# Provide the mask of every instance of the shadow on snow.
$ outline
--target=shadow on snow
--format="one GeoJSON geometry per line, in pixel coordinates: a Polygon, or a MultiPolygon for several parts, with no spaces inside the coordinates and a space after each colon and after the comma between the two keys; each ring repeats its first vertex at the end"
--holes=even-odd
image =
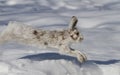
{"type": "MultiPolygon", "coordinates": [[[[39,53],[41,54],[30,55],[19,58],[22,59],[29,59],[34,61],[38,61],[51,60],[58,60],[63,59],[69,61],[75,62],[76,64],[80,64],[80,63],[77,59],[77,58],[71,56],[59,54],[60,53],[39,53]]],[[[114,64],[120,62],[120,60],[117,60],[114,59],[110,60],[103,61],[99,60],[89,60],[84,63],[90,63],[101,64],[105,65],[114,64]]]]}
{"type": "Polygon", "coordinates": [[[117,60],[114,59],[110,60],[103,61],[95,60],[88,60],[97,64],[107,65],[114,64],[115,64],[119,62],[120,62],[120,60],[117,60]]]}
{"type": "Polygon", "coordinates": [[[77,58],[70,56],[66,55],[62,55],[58,53],[39,53],[41,54],[30,55],[19,58],[22,59],[29,59],[33,61],[38,61],[51,60],[58,60],[63,59],[69,61],[75,62],[76,64],[80,64],[80,63],[77,59],[77,58]]]}

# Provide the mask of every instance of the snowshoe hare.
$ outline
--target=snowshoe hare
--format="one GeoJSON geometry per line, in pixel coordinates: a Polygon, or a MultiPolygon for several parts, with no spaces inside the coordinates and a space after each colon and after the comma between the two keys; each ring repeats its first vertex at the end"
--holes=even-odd
{"type": "Polygon", "coordinates": [[[50,47],[59,49],[61,53],[62,52],[68,54],[71,56],[77,57],[78,61],[80,61],[82,63],[87,60],[86,56],[84,54],[77,50],[75,50],[71,48],[70,49],[70,45],[71,43],[80,42],[83,40],[83,36],[81,34],[78,30],[76,26],[78,20],[77,19],[75,16],[73,16],[70,22],[68,29],[60,31],[56,30],[53,31],[40,29],[36,29],[30,26],[28,26],[24,24],[22,24],[18,22],[10,22],[5,30],[4,29],[0,36],[0,43],[4,43],[10,41],[16,41],[16,42],[25,44],[38,47],[43,48],[50,47]]]}

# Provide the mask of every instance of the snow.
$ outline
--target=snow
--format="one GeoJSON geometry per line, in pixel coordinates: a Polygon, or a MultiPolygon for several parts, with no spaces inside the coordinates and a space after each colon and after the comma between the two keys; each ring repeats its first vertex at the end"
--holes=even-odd
{"type": "Polygon", "coordinates": [[[0,0],[0,32],[1,32],[6,28],[9,21],[16,21],[24,23],[37,28],[57,30],[55,29],[62,29],[67,28],[70,19],[73,15],[78,17],[79,23],[78,21],[77,27],[79,28],[85,39],[82,43],[74,44],[71,46],[78,50],[79,50],[87,55],[88,59],[85,63],[81,64],[78,62],[76,58],[70,56],[64,55],[59,54],[57,50],[52,48],[48,49],[40,49],[35,47],[31,47],[26,45],[19,44],[14,42],[10,42],[5,44],[0,45],[0,75],[120,75],[120,22],[120,1],[118,0],[58,0],[7,0],[0,0]]]}

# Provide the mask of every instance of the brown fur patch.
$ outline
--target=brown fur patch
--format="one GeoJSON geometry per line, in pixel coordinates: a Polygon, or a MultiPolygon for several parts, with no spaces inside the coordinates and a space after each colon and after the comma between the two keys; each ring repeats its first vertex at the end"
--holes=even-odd
{"type": "Polygon", "coordinates": [[[62,36],[62,40],[65,40],[64,33],[65,32],[60,32],[60,36],[62,36]]]}
{"type": "Polygon", "coordinates": [[[44,31],[43,31],[38,34],[41,36],[42,36],[47,33],[44,31]]]}
{"type": "Polygon", "coordinates": [[[48,43],[46,42],[44,42],[44,45],[48,45],[48,43]]]}
{"type": "Polygon", "coordinates": [[[65,40],[65,38],[66,37],[62,36],[62,40],[65,40]]]}
{"type": "Polygon", "coordinates": [[[37,35],[38,33],[35,29],[33,32],[34,35],[37,35]]]}
{"type": "Polygon", "coordinates": [[[55,38],[55,35],[53,33],[51,36],[50,34],[50,38],[55,38]]]}

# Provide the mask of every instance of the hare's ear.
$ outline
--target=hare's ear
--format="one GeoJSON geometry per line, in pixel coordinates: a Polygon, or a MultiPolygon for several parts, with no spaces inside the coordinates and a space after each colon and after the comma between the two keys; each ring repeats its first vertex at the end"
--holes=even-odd
{"type": "Polygon", "coordinates": [[[76,16],[72,16],[71,20],[69,24],[69,29],[73,29],[72,30],[76,28],[76,23],[77,25],[78,20],[76,16]]]}

